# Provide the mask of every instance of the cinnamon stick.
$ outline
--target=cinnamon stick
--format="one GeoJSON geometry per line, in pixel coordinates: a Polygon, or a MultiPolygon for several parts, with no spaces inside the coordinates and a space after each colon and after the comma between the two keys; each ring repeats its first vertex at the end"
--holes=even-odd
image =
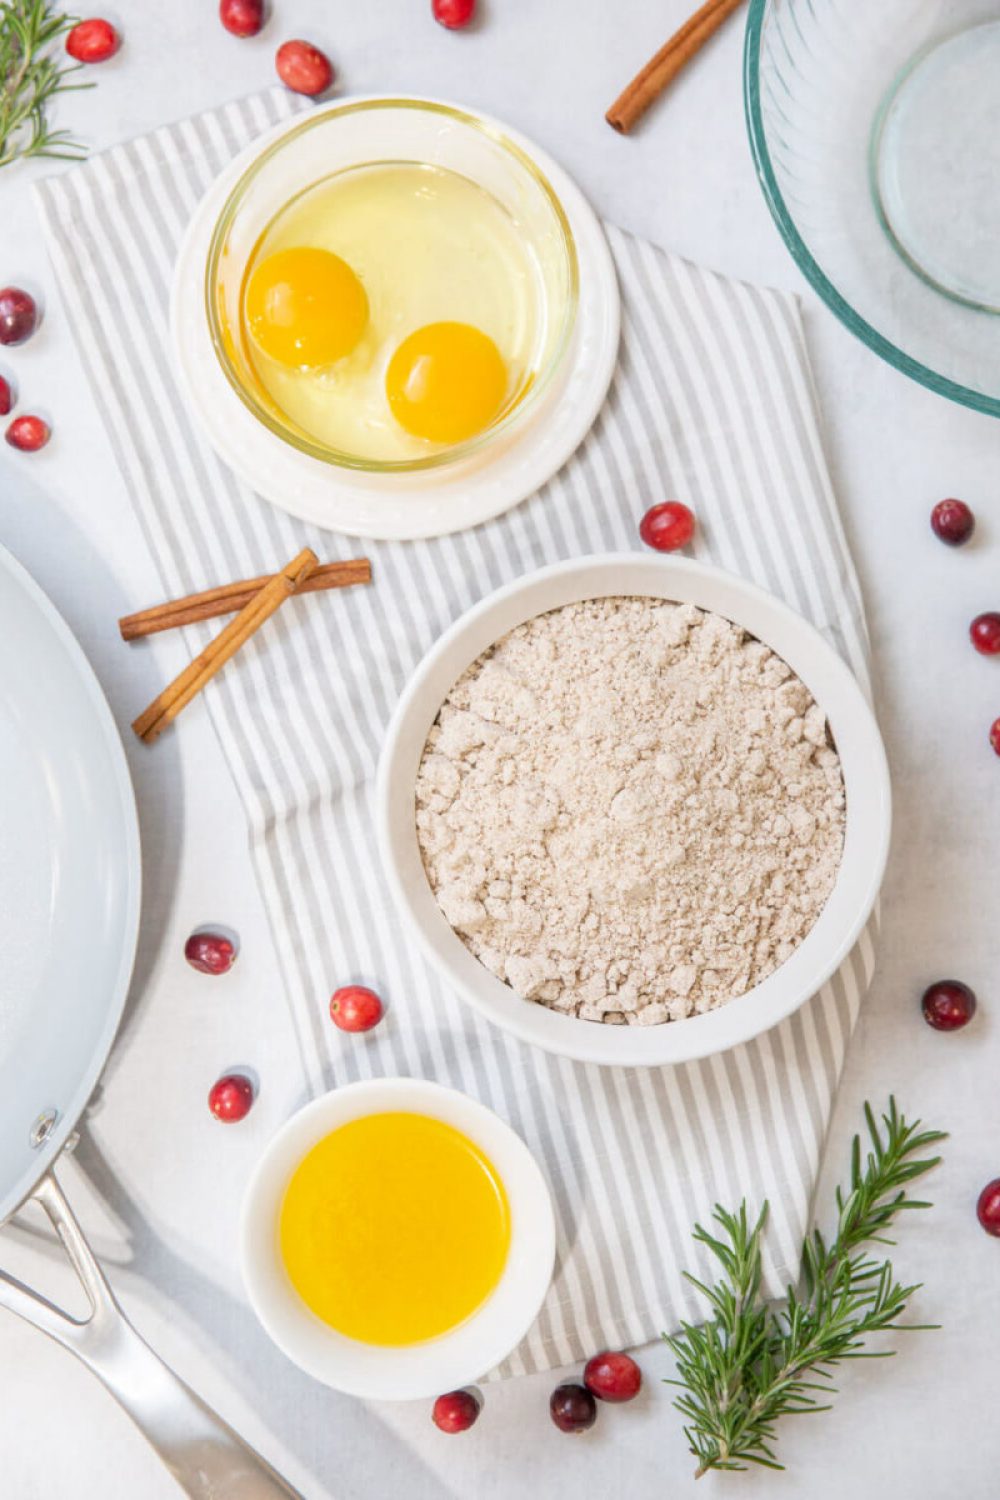
{"type": "MultiPolygon", "coordinates": [[[[166,602],[123,617],[118,622],[122,639],[129,641],[170,629],[188,625],[238,611],[251,601],[270,580],[271,574],[259,577],[236,581],[166,602]]],[[[306,593],[371,582],[371,566],[368,559],[360,558],[319,565],[298,587],[298,592],[306,593]]]]}
{"type": "Polygon", "coordinates": [[[319,560],[311,549],[305,548],[280,572],[274,575],[220,633],[135,720],[132,726],[136,734],[147,743],[152,743],[218,671],[307,578],[317,566],[319,560]]]}
{"type": "Polygon", "coordinates": [[[607,112],[605,119],[617,131],[627,134],[661,93],[723,23],[741,4],[743,0],[705,0],[700,9],[689,18],[632,80],[607,112]]]}

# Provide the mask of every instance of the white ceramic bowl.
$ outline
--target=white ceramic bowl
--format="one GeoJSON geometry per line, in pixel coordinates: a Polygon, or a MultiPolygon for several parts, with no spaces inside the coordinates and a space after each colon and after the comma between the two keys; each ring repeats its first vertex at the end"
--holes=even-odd
{"type": "Polygon", "coordinates": [[[877,897],[887,857],[891,823],[891,798],[887,763],[879,729],[864,694],[841,657],[813,626],[776,598],[732,574],[686,559],[613,554],[573,560],[547,567],[493,593],[455,622],[429,651],[406,686],[387,733],[379,768],[377,815],[383,861],[394,897],[424,952],[443,978],[478,1011],[523,1040],[559,1054],[597,1064],[637,1066],[683,1062],[725,1050],[759,1035],[791,1014],[835,972],[861,933],[877,897]],[[415,827],[414,784],[422,749],[445,695],[468,666],[497,639],[525,620],[566,604],[591,598],[630,595],[688,602],[737,622],[781,656],[803,681],[827,715],[843,767],[847,803],[845,849],[834,888],[816,924],[789,960],[754,989],[710,1013],[653,1027],[610,1027],[568,1016],[521,998],[480,963],[452,929],[438,906],[423,867],[415,827]]]}
{"type": "Polygon", "coordinates": [[[350,1084],[312,1101],[289,1120],[268,1145],[246,1189],[241,1222],[241,1259],[244,1282],[253,1308],[271,1338],[295,1364],[330,1387],[365,1399],[402,1400],[426,1398],[470,1383],[499,1363],[523,1338],[538,1314],[552,1275],[555,1250],[554,1216],[548,1188],[536,1161],[518,1135],[492,1111],[462,1093],[421,1079],[393,1078],[350,1084]],[[308,1151],[326,1135],[352,1119],[388,1110],[410,1111],[439,1119],[458,1129],[483,1150],[505,1185],[511,1216],[511,1245],[501,1280],[484,1305],[459,1327],[436,1339],[402,1348],[367,1345],[339,1334],[310,1311],[294,1289],[283,1264],[279,1244],[279,1210],[291,1175],[308,1151]]]}

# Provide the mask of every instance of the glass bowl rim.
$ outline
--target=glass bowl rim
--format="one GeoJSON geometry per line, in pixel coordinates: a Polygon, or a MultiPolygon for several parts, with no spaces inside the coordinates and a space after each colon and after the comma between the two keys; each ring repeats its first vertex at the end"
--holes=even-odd
{"type": "Polygon", "coordinates": [[[210,337],[219,365],[233,390],[250,413],[279,439],[308,456],[334,467],[375,474],[412,473],[451,465],[489,445],[538,406],[539,397],[548,390],[566,354],[575,325],[579,294],[579,262],[572,228],[562,202],[545,173],[526,150],[490,119],[448,103],[418,97],[381,95],[318,108],[282,132],[254,157],[230,190],[213,227],[205,266],[204,299],[210,337]],[[568,272],[568,291],[556,345],[526,394],[499,420],[474,437],[433,454],[412,459],[388,460],[369,459],[321,444],[282,425],[262,406],[238,377],[227,352],[214,295],[223,247],[236,215],[260,172],[289,142],[334,117],[389,108],[411,109],[444,116],[474,129],[501,147],[536,183],[551,208],[559,228],[568,272]]]}
{"type": "Polygon", "coordinates": [[[762,113],[760,81],[761,46],[765,13],[774,0],[750,0],[744,47],[744,104],[749,140],[757,176],[776,226],[797,265],[810,284],[848,330],[888,363],[927,388],[969,408],[1000,417],[1000,397],[993,397],[942,375],[904,351],[877,330],[848,303],[818,264],[799,232],[782,194],[770,155],[762,113]]]}

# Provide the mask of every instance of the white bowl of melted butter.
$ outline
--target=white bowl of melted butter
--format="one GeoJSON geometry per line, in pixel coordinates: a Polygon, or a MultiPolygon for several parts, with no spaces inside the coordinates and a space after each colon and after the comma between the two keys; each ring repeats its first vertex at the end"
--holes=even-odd
{"type": "Polygon", "coordinates": [[[538,1164],[520,1137],[490,1109],[459,1091],[413,1077],[357,1081],[316,1098],[291,1117],[269,1143],[247,1187],[240,1228],[243,1278],[252,1305],[268,1335],[302,1370],[335,1389],[373,1401],[426,1399],[479,1378],[506,1357],[533,1325],[548,1289],[555,1257],[555,1221],[549,1190],[538,1164]]]}
{"type": "Polygon", "coordinates": [[[575,321],[578,271],[572,232],[556,193],[533,160],[497,126],[452,106],[414,99],[381,99],[342,104],[310,115],[263,151],[236,183],[219,216],[207,261],[206,308],[216,355],[232,388],[259,421],[294,448],[334,466],[377,473],[430,469],[466,458],[525,421],[561,371],[575,321]]]}

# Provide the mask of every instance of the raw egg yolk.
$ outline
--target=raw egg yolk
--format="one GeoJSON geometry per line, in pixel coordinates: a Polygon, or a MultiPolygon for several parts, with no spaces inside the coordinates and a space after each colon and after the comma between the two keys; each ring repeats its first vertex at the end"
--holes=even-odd
{"type": "Polygon", "coordinates": [[[486,429],[503,404],[507,383],[507,370],[495,343],[485,334],[469,324],[445,321],[426,325],[413,332],[398,346],[389,363],[386,376],[386,391],[391,410],[402,427],[415,436],[441,443],[459,443],[486,429]]]}
{"type": "Polygon", "coordinates": [[[287,366],[325,366],[350,353],[359,341],[368,319],[368,298],[359,278],[345,261],[332,252],[318,248],[298,247],[278,251],[266,257],[252,272],[246,291],[245,315],[252,338],[265,354],[287,366]]]}

